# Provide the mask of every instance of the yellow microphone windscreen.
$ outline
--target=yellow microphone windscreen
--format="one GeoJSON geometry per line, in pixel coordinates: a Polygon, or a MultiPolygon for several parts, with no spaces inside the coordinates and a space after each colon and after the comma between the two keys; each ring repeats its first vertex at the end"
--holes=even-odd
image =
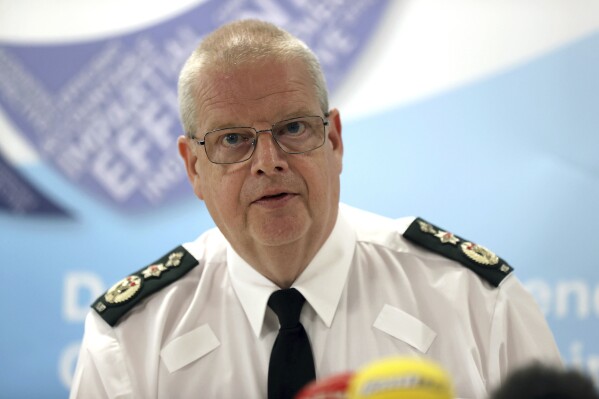
{"type": "Polygon", "coordinates": [[[429,360],[409,357],[394,357],[376,361],[357,371],[350,383],[347,399],[454,399],[452,382],[447,372],[436,363],[429,360]]]}

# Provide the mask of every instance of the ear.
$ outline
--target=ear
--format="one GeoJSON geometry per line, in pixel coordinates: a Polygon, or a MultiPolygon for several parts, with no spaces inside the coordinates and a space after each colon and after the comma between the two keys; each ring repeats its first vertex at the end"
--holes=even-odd
{"type": "Polygon", "coordinates": [[[193,144],[190,141],[190,139],[184,136],[179,136],[177,141],[178,149],[180,155],[183,159],[187,174],[190,182],[195,194],[201,199],[203,200],[203,194],[201,189],[200,178],[196,168],[197,162],[198,164],[198,159],[193,150],[192,147],[193,144]]]}
{"type": "Polygon", "coordinates": [[[328,120],[329,120],[328,138],[331,142],[333,151],[339,165],[339,173],[341,173],[342,167],[343,148],[342,133],[342,126],[339,111],[335,108],[329,112],[328,120]]]}

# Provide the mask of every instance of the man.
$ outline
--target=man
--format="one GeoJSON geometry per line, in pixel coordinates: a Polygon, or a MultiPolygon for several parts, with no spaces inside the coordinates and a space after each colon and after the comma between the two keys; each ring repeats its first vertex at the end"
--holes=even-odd
{"type": "Polygon", "coordinates": [[[96,301],[86,321],[85,334],[72,389],[71,398],[241,398],[290,397],[308,380],[352,370],[381,357],[397,354],[433,358],[451,373],[459,398],[481,398],[514,367],[532,359],[560,363],[559,354],[542,314],[503,260],[488,250],[416,218],[392,220],[339,205],[343,147],[339,110],[329,110],[324,79],[316,57],[301,41],[270,24],[256,21],[242,21],[223,26],[204,39],[182,69],[179,82],[181,116],[186,133],[177,143],[195,194],[204,201],[217,227],[119,282],[96,301]],[[302,347],[290,356],[284,352],[299,343],[302,347]],[[289,320],[295,311],[300,320],[289,320]]]}

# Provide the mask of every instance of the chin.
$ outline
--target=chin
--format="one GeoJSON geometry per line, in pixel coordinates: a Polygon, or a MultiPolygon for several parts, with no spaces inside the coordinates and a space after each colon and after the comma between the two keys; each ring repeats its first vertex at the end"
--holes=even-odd
{"type": "Polygon", "coordinates": [[[253,235],[256,240],[266,246],[283,246],[297,241],[307,234],[311,224],[306,220],[298,220],[297,216],[293,216],[295,217],[272,220],[266,220],[262,223],[254,228],[253,235]]]}

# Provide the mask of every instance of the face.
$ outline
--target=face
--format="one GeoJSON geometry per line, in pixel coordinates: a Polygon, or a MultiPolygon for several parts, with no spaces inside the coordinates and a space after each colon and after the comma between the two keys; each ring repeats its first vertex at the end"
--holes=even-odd
{"type": "MultiPolygon", "coordinates": [[[[179,138],[179,150],[186,164],[188,175],[196,195],[204,201],[214,221],[238,253],[247,259],[268,247],[284,248],[290,246],[316,251],[328,237],[336,221],[339,198],[339,179],[342,167],[341,123],[337,109],[330,112],[325,144],[321,147],[305,154],[286,154],[276,144],[269,133],[259,135],[257,146],[251,158],[241,163],[227,165],[213,164],[207,158],[203,147],[184,137],[179,138]]],[[[222,127],[251,126],[258,130],[269,129],[274,122],[299,116],[323,115],[312,81],[305,66],[299,61],[266,62],[238,67],[231,71],[216,71],[202,75],[198,99],[198,116],[196,137],[202,137],[205,132],[222,127]]]]}

